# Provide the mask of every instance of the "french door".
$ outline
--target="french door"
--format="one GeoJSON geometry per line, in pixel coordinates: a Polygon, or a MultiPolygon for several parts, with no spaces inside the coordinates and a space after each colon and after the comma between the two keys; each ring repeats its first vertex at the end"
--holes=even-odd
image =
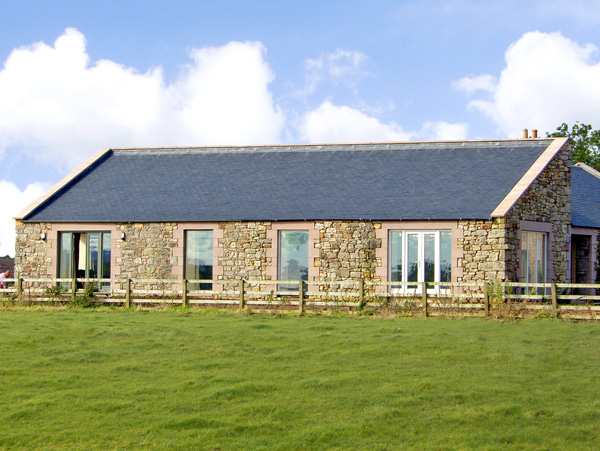
{"type": "MultiPolygon", "coordinates": [[[[392,285],[392,292],[421,293],[421,287],[420,282],[449,282],[451,265],[451,231],[391,231],[389,256],[390,261],[389,281],[414,282],[414,284],[392,285]]],[[[429,289],[433,291],[434,287],[429,289]]]]}
{"type": "MultiPolygon", "coordinates": [[[[111,236],[110,232],[61,232],[59,236],[59,278],[85,278],[106,279],[110,278],[111,240],[111,236]]],[[[110,286],[110,282],[100,282],[98,288],[102,291],[108,290],[110,286]]]]}

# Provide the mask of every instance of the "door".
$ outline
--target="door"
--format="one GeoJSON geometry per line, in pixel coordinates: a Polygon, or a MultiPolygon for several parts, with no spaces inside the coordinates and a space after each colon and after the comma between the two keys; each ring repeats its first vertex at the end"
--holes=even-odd
{"type": "MultiPolygon", "coordinates": [[[[404,292],[420,294],[422,290],[420,283],[425,282],[451,282],[451,231],[390,231],[390,257],[389,280],[410,282],[403,287],[390,285],[393,292],[404,292]]],[[[449,287],[428,287],[429,291],[433,292],[439,289],[445,289],[449,287]]]]}
{"type": "MultiPolygon", "coordinates": [[[[111,239],[111,232],[63,232],[59,234],[59,269],[58,274],[60,278],[71,278],[75,277],[79,278],[110,279],[111,239]]],[[[98,282],[98,289],[102,291],[108,290],[110,286],[110,282],[98,282]]],[[[64,287],[70,287],[70,283],[64,282],[64,287]]],[[[78,284],[81,289],[83,284],[78,284]]]]}

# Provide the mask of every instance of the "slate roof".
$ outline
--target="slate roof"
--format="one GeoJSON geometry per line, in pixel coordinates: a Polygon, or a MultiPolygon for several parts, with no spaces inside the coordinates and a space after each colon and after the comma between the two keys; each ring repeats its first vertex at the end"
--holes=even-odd
{"type": "Polygon", "coordinates": [[[600,228],[600,178],[594,170],[590,168],[586,169],[579,164],[572,167],[572,225],[578,227],[600,228]]]}
{"type": "Polygon", "coordinates": [[[39,205],[22,216],[22,220],[36,222],[142,222],[175,221],[355,219],[370,220],[427,220],[488,219],[493,211],[551,143],[553,139],[473,141],[276,146],[133,149],[111,149],[39,205]]]}

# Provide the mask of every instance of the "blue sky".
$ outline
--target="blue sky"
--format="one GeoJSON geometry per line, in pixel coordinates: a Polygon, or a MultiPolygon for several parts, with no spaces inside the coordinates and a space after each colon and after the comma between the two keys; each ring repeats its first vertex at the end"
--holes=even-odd
{"type": "Polygon", "coordinates": [[[249,144],[491,138],[519,137],[523,128],[551,131],[563,122],[583,121],[600,128],[600,63],[600,2],[594,1],[226,1],[56,1],[0,0],[0,183],[7,206],[0,215],[0,254],[14,254],[14,226],[10,218],[97,150],[104,147],[249,144]]]}

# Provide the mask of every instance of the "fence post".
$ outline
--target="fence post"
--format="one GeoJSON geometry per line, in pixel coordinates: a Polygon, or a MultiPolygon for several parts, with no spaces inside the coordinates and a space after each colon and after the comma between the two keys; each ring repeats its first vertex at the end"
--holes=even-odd
{"type": "Polygon", "coordinates": [[[244,279],[240,279],[239,284],[239,307],[240,309],[244,309],[245,307],[244,288],[245,282],[244,284],[244,279]]]}
{"type": "Polygon", "coordinates": [[[130,308],[131,306],[131,280],[132,279],[128,278],[126,280],[126,301],[125,306],[126,308],[130,308]]]}
{"type": "Polygon", "coordinates": [[[359,282],[359,304],[361,309],[365,304],[364,300],[365,288],[365,283],[364,278],[361,278],[359,282]]]}
{"type": "Polygon", "coordinates": [[[560,313],[558,306],[557,300],[556,285],[557,284],[553,283],[551,285],[551,291],[552,307],[554,314],[558,317],[560,313]]]}
{"type": "Polygon", "coordinates": [[[484,291],[484,303],[485,317],[489,316],[490,312],[489,299],[489,283],[485,282],[483,287],[484,291]]]}
{"type": "Polygon", "coordinates": [[[299,308],[299,313],[303,313],[304,311],[304,293],[305,281],[303,280],[299,280],[299,303],[298,310],[299,308]]]}
{"type": "Polygon", "coordinates": [[[421,282],[422,292],[422,296],[423,312],[425,317],[428,317],[428,313],[427,296],[427,282],[421,282]]]}
{"type": "Polygon", "coordinates": [[[73,300],[75,299],[77,290],[77,282],[76,277],[73,277],[71,285],[71,289],[72,293],[71,296],[73,300]]]}
{"type": "Polygon", "coordinates": [[[182,307],[187,307],[188,303],[187,294],[187,280],[185,277],[182,281],[182,307]]]}
{"type": "Polygon", "coordinates": [[[22,303],[23,289],[23,279],[20,277],[18,277],[17,282],[17,299],[19,303],[22,303]]]}

